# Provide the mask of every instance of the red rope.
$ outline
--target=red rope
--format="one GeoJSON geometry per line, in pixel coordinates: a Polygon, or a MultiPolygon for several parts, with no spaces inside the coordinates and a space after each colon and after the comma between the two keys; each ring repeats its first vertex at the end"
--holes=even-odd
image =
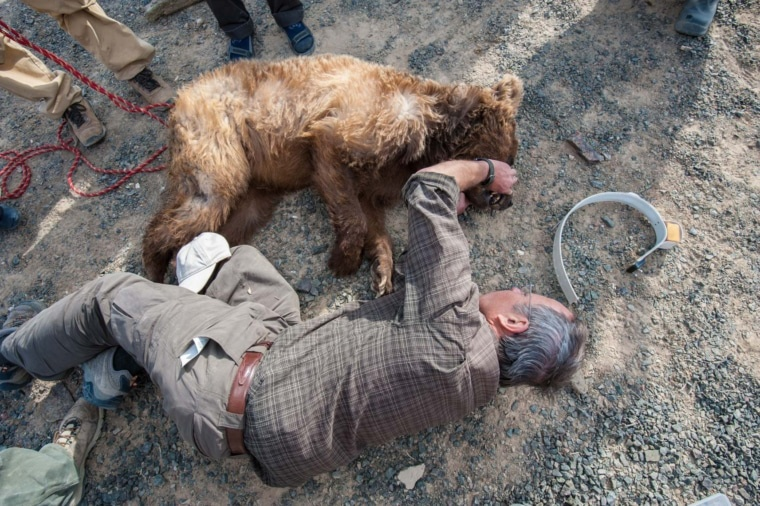
{"type": "MultiPolygon", "coordinates": [[[[74,155],[74,160],[67,173],[67,183],[73,192],[84,197],[101,196],[119,187],[136,174],[155,172],[165,169],[165,165],[149,167],[167,148],[163,146],[157,150],[144,161],[132,169],[104,169],[96,166],[86,158],[76,146],[73,138],[65,139],[63,132],[67,122],[64,117],[57,131],[58,144],[51,144],[29,149],[19,152],[12,150],[0,152],[0,157],[8,162],[0,171],[0,201],[19,198],[27,189],[31,181],[31,169],[27,163],[31,159],[42,154],[59,151],[68,151],[74,155]],[[82,162],[94,171],[103,174],[123,176],[113,184],[101,190],[93,192],[86,192],[77,188],[73,181],[73,176],[82,162]],[[13,190],[8,189],[9,180],[17,170],[21,170],[21,181],[13,190]]],[[[111,93],[81,73],[63,59],[30,41],[0,19],[0,33],[22,45],[33,49],[56,63],[92,89],[104,95],[119,108],[127,112],[143,114],[165,126],[165,121],[151,112],[154,108],[168,109],[173,105],[166,103],[142,107],[111,93]]]]}

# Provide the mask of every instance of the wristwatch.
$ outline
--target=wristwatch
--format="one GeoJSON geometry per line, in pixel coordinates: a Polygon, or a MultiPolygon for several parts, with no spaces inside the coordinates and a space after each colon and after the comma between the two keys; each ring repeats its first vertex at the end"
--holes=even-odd
{"type": "Polygon", "coordinates": [[[485,161],[488,166],[488,175],[485,180],[480,183],[480,186],[487,187],[492,184],[495,178],[495,168],[493,163],[490,159],[482,158],[476,158],[475,161],[485,161]]]}

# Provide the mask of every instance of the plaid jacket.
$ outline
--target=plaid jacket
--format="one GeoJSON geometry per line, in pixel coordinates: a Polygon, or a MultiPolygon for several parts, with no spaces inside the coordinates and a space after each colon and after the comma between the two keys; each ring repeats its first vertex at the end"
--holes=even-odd
{"type": "Polygon", "coordinates": [[[335,469],[353,460],[366,446],[383,443],[401,435],[412,434],[429,427],[459,419],[490,400],[498,389],[499,371],[493,332],[478,309],[479,290],[471,280],[468,245],[460,228],[455,211],[459,189],[452,178],[436,173],[419,173],[410,178],[403,191],[408,208],[408,248],[396,264],[403,276],[394,293],[373,301],[348,304],[339,311],[295,325],[281,333],[259,367],[251,385],[246,408],[245,445],[254,457],[254,468],[265,483],[274,486],[298,486],[315,475],[335,469]]]}

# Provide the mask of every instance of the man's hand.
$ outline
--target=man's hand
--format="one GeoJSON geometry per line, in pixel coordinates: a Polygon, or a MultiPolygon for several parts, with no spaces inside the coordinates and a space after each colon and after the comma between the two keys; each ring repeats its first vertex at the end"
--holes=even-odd
{"type": "MultiPolygon", "coordinates": [[[[443,162],[427,168],[422,169],[418,172],[436,172],[453,177],[456,181],[461,192],[466,191],[484,181],[488,175],[488,163],[483,161],[455,160],[443,162]]],[[[512,194],[514,185],[518,183],[517,172],[506,163],[498,160],[491,160],[495,170],[495,177],[488,189],[496,193],[512,194]]],[[[466,206],[466,200],[460,196],[458,210],[461,204],[466,206]]]]}
{"type": "MultiPolygon", "coordinates": [[[[498,160],[491,160],[494,165],[495,171],[495,179],[488,189],[496,193],[511,195],[513,192],[513,188],[518,182],[517,174],[516,170],[506,163],[498,160]]],[[[477,162],[482,165],[486,162],[477,162]]]]}

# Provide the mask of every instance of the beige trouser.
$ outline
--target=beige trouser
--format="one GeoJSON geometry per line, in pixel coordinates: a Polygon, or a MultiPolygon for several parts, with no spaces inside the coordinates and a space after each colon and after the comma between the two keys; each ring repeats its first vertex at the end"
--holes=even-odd
{"type": "MultiPolygon", "coordinates": [[[[148,65],[155,55],[154,47],[137,37],[128,27],[108,17],[95,0],[64,0],[52,2],[48,0],[21,0],[37,11],[51,15],[64,30],[80,43],[85,49],[112,71],[117,79],[126,80],[133,77],[148,65]]],[[[0,34],[0,87],[25,99],[44,102],[40,105],[41,112],[52,118],[60,118],[70,105],[81,100],[81,90],[74,84],[71,76],[61,71],[52,71],[26,48],[0,34]]]]}

